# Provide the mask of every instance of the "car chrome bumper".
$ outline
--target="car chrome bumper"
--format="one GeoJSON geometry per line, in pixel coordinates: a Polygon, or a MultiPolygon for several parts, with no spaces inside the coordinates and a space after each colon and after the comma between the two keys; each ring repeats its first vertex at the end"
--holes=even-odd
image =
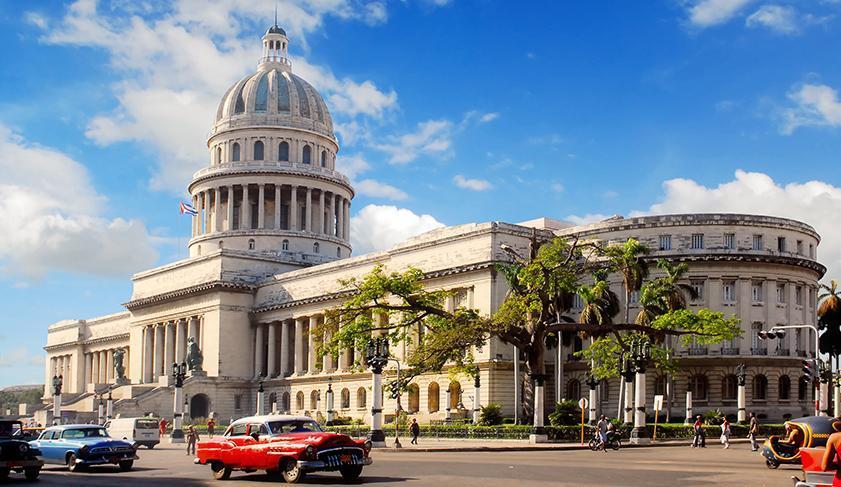
{"type": "Polygon", "coordinates": [[[6,468],[13,469],[20,468],[43,467],[44,463],[41,459],[29,459],[27,460],[14,460],[0,461],[0,468],[6,468]]]}
{"type": "MultiPolygon", "coordinates": [[[[339,468],[335,466],[328,466],[324,461],[318,460],[298,460],[297,463],[298,468],[305,471],[328,470],[335,470],[339,468]]],[[[361,464],[356,464],[363,466],[371,465],[374,461],[369,457],[365,457],[361,464]]],[[[356,466],[354,465],[347,465],[350,466],[356,466]]]]}
{"type": "Polygon", "coordinates": [[[83,459],[77,458],[75,461],[76,464],[89,465],[114,464],[124,461],[128,461],[139,460],[139,456],[135,455],[127,456],[129,455],[125,455],[114,458],[115,457],[107,457],[91,459],[83,459]]]}

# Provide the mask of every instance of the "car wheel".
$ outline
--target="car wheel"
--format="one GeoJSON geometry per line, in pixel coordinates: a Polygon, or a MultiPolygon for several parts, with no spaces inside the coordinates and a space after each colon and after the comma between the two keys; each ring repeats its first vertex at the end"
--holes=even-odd
{"type": "Polygon", "coordinates": [[[84,470],[84,465],[76,463],[77,457],[75,454],[71,453],[67,456],[66,463],[67,467],[70,472],[78,472],[84,470]]]}
{"type": "Polygon", "coordinates": [[[5,479],[9,476],[10,472],[10,469],[8,468],[0,468],[0,479],[5,479]]]}
{"type": "Polygon", "coordinates": [[[284,480],[288,483],[298,483],[305,477],[305,473],[299,468],[297,462],[293,459],[289,459],[283,464],[282,473],[284,480]]]}
{"type": "Polygon", "coordinates": [[[361,475],[363,466],[359,465],[353,465],[351,466],[346,466],[340,467],[340,472],[342,476],[345,481],[352,481],[357,479],[361,475]]]}
{"type": "Polygon", "coordinates": [[[24,470],[25,477],[27,481],[35,481],[38,479],[40,472],[40,468],[28,468],[24,470]]]}
{"type": "Polygon", "coordinates": [[[222,463],[217,461],[211,463],[211,471],[212,469],[214,479],[219,480],[226,480],[230,478],[231,472],[231,468],[226,466],[222,463]]]}
{"type": "Polygon", "coordinates": [[[121,471],[129,471],[132,469],[134,461],[132,460],[127,460],[119,462],[119,467],[121,471]]]}

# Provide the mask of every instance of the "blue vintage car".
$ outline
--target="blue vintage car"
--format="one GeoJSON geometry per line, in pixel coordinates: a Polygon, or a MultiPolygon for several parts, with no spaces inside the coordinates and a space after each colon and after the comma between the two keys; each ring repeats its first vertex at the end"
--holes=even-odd
{"type": "Polygon", "coordinates": [[[44,430],[38,438],[30,442],[31,446],[40,450],[44,463],[66,465],[71,472],[80,471],[92,465],[112,464],[117,465],[123,471],[127,471],[132,468],[134,461],[138,459],[134,447],[127,441],[112,439],[104,427],[97,425],[85,425],[63,425],[50,427],[44,430]]]}

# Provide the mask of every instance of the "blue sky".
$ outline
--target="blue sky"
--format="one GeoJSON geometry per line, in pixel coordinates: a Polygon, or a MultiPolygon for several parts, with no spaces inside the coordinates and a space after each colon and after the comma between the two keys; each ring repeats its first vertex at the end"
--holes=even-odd
{"type": "MultiPolygon", "coordinates": [[[[279,23],[290,33],[293,68],[326,96],[342,146],[339,165],[356,183],[352,226],[355,254],[384,247],[434,226],[493,220],[516,222],[543,216],[583,223],[608,216],[689,211],[736,211],[788,216],[814,225],[824,237],[819,256],[835,277],[841,273],[841,173],[838,169],[841,150],[841,67],[838,62],[841,1],[655,0],[644,2],[538,2],[522,5],[509,2],[442,0],[379,2],[336,0],[279,3],[279,23]]],[[[130,274],[183,257],[189,223],[176,212],[191,173],[207,163],[205,139],[215,107],[227,87],[256,66],[261,37],[273,16],[274,0],[179,0],[167,6],[154,2],[3,2],[0,6],[0,42],[4,44],[0,94],[0,224],[7,230],[0,234],[0,386],[43,381],[42,350],[48,324],[62,319],[91,317],[121,310],[131,293],[130,274]]]]}

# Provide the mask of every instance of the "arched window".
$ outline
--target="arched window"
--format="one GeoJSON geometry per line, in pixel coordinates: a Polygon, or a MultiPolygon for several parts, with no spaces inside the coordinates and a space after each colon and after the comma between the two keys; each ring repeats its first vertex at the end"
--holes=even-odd
{"type": "Polygon", "coordinates": [[[221,147],[217,147],[216,152],[216,162],[217,164],[221,164],[222,162],[222,151],[221,147]]]}
{"type": "Polygon", "coordinates": [[[449,405],[450,409],[457,409],[460,403],[461,395],[461,386],[458,381],[451,382],[449,387],[450,395],[450,400],[449,405]]]}
{"type": "Polygon", "coordinates": [[[256,161],[260,161],[264,160],[264,145],[262,141],[256,141],[254,144],[254,154],[253,159],[256,161]]]}
{"type": "Polygon", "coordinates": [[[410,384],[408,387],[408,414],[416,414],[419,410],[419,388],[417,384],[410,384]]]}
{"type": "Polygon", "coordinates": [[[337,247],[336,257],[337,255],[337,257],[341,257],[341,248],[339,247],[337,247]]]}
{"type": "Polygon", "coordinates": [[[269,394],[269,402],[268,400],[269,407],[272,413],[277,412],[279,406],[280,406],[277,402],[277,393],[273,392],[269,394]]]}
{"type": "Polygon", "coordinates": [[[318,254],[320,250],[320,246],[318,242],[315,242],[313,245],[313,253],[318,254]]]}
{"type": "Polygon", "coordinates": [[[315,390],[313,390],[310,395],[310,409],[314,411],[318,409],[319,404],[319,391],[315,390]]]}
{"type": "Polygon", "coordinates": [[[579,380],[575,379],[570,379],[567,384],[566,397],[572,400],[578,399],[581,397],[580,392],[580,384],[579,380]]]}
{"type": "Polygon", "coordinates": [[[296,394],[296,408],[298,411],[302,411],[305,407],[304,402],[304,393],[300,391],[296,394]]]}
{"type": "Polygon", "coordinates": [[[346,388],[341,389],[340,402],[340,409],[350,409],[350,391],[346,388]]]}
{"type": "Polygon", "coordinates": [[[255,248],[255,240],[253,239],[249,239],[248,242],[248,249],[250,250],[254,250],[255,248]]]}
{"type": "Polygon", "coordinates": [[[282,250],[287,251],[289,250],[289,240],[285,239],[282,242],[282,250]]]}
{"type": "Polygon", "coordinates": [[[279,144],[278,151],[278,161],[289,161],[289,144],[284,141],[279,144]]]}
{"type": "Polygon", "coordinates": [[[359,387],[357,391],[356,398],[356,404],[357,408],[362,409],[366,408],[366,397],[367,393],[364,387],[359,387]]]}
{"type": "Polygon", "coordinates": [[[707,399],[708,382],[706,376],[701,374],[695,374],[690,377],[689,382],[689,389],[692,393],[693,401],[706,401],[707,399]]]}
{"type": "Polygon", "coordinates": [[[268,92],[268,75],[264,74],[261,78],[258,84],[256,95],[255,104],[255,112],[267,112],[268,92]]]}
{"type": "Polygon", "coordinates": [[[737,389],[738,385],[736,376],[732,374],[725,376],[722,381],[722,399],[726,401],[732,401],[737,400],[737,389]]]}
{"type": "Polygon", "coordinates": [[[791,387],[790,378],[786,375],[782,375],[779,379],[778,386],[779,396],[779,400],[789,401],[790,397],[790,391],[791,387]]]}
{"type": "Polygon", "coordinates": [[[281,408],[283,411],[288,413],[290,409],[290,396],[289,392],[284,392],[282,396],[282,399],[281,408]]]}
{"type": "Polygon", "coordinates": [[[435,382],[431,382],[428,387],[428,401],[427,408],[429,413],[436,412],[439,410],[440,398],[440,390],[439,385],[435,382]]]}
{"type": "Polygon", "coordinates": [[[311,154],[312,150],[310,146],[309,145],[305,145],[303,149],[302,163],[307,164],[311,164],[311,154]]]}
{"type": "Polygon", "coordinates": [[[245,105],[243,95],[243,90],[245,86],[245,83],[243,83],[238,92],[237,97],[235,104],[235,108],[234,113],[237,114],[245,112],[245,105]]]}
{"type": "Polygon", "coordinates": [[[320,159],[321,167],[326,167],[327,155],[326,151],[322,151],[321,154],[320,159]]]}
{"type": "Polygon", "coordinates": [[[609,382],[606,380],[602,380],[600,383],[600,392],[599,390],[600,399],[603,403],[609,400],[609,382]]]}
{"type": "Polygon", "coordinates": [[[753,377],[753,387],[752,391],[753,395],[753,400],[758,401],[765,401],[767,398],[767,389],[768,383],[767,378],[763,375],[760,374],[753,377]]]}
{"type": "Polygon", "coordinates": [[[241,151],[239,143],[234,143],[232,149],[232,161],[236,162],[240,161],[241,153],[241,151]]]}

